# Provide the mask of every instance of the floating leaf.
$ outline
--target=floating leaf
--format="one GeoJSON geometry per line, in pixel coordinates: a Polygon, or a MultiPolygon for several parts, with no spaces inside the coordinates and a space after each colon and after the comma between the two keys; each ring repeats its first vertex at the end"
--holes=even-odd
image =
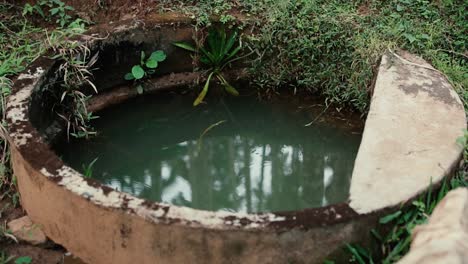
{"type": "Polygon", "coordinates": [[[143,68],[139,65],[136,65],[132,67],[132,73],[134,78],[138,80],[139,79],[141,79],[144,75],[145,72],[143,68]]]}

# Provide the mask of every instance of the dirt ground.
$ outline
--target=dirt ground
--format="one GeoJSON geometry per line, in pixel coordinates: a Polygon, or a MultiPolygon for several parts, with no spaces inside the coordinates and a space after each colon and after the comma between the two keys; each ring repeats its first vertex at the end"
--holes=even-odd
{"type": "MultiPolygon", "coordinates": [[[[17,243],[12,239],[0,239],[0,249],[9,256],[19,257],[24,256],[28,256],[32,258],[32,263],[43,264],[55,264],[64,263],[64,254],[67,252],[64,248],[50,241],[40,246],[32,246],[21,242],[17,243]]],[[[14,207],[12,199],[9,196],[0,201],[0,222],[3,227],[10,221],[21,217],[26,214],[20,206],[14,207]]]]}

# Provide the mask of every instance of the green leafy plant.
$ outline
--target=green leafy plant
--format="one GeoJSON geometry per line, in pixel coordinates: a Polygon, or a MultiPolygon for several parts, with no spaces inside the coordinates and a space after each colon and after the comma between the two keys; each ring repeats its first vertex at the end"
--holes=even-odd
{"type": "Polygon", "coordinates": [[[82,165],[83,169],[83,174],[85,178],[92,178],[93,172],[93,168],[98,159],[99,158],[95,158],[95,159],[91,161],[88,165],[82,165]]]}
{"type": "Polygon", "coordinates": [[[14,262],[14,264],[30,264],[32,262],[32,258],[28,256],[24,256],[17,258],[14,262]]]}
{"type": "Polygon", "coordinates": [[[74,11],[74,8],[65,4],[65,3],[59,0],[40,0],[34,5],[27,3],[25,5],[22,12],[23,16],[28,15],[32,15],[37,14],[48,21],[54,19],[56,23],[63,27],[67,25],[71,22],[72,18],[68,13],[70,11],[74,11]],[[47,16],[43,9],[48,9],[48,14],[47,16]]]}
{"type": "Polygon", "coordinates": [[[239,95],[238,91],[231,85],[227,82],[222,73],[224,68],[234,61],[240,59],[237,56],[242,47],[242,43],[238,37],[238,33],[235,31],[228,37],[224,28],[218,29],[211,27],[206,39],[207,45],[199,45],[195,47],[190,44],[182,42],[172,43],[178,47],[200,55],[200,62],[209,68],[209,74],[206,82],[202,90],[192,105],[196,106],[199,105],[205,97],[208,91],[210,82],[213,76],[216,76],[220,83],[227,92],[235,96],[239,95]]]}
{"type": "Polygon", "coordinates": [[[124,76],[125,80],[133,80],[138,83],[136,87],[139,94],[143,93],[143,87],[140,81],[155,73],[158,66],[160,62],[163,62],[166,58],[166,54],[161,50],[156,51],[152,52],[150,56],[146,58],[145,52],[141,51],[140,59],[140,63],[132,67],[131,71],[124,76]]]}

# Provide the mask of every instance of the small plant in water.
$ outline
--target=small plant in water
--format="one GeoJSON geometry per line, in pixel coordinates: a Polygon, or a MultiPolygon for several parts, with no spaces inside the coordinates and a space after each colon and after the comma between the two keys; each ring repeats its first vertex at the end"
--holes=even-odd
{"type": "Polygon", "coordinates": [[[202,90],[197,98],[194,102],[194,106],[198,105],[202,102],[208,91],[210,82],[213,75],[215,75],[227,92],[235,96],[239,95],[238,91],[233,86],[228,83],[222,74],[223,69],[232,62],[240,58],[235,56],[238,54],[242,47],[242,42],[237,39],[238,35],[236,31],[228,37],[224,29],[211,28],[207,37],[207,46],[200,45],[195,47],[187,43],[177,42],[173,44],[178,47],[201,55],[200,62],[209,67],[209,74],[206,82],[202,90]],[[238,45],[234,44],[238,43],[238,45]]]}
{"type": "Polygon", "coordinates": [[[82,164],[83,170],[83,174],[85,178],[92,178],[93,172],[93,167],[97,161],[99,159],[97,158],[96,158],[87,165],[82,164]]]}
{"type": "Polygon", "coordinates": [[[134,65],[129,73],[124,76],[125,80],[134,80],[137,84],[136,88],[139,94],[143,94],[143,87],[141,81],[146,77],[155,73],[155,69],[157,68],[159,63],[164,61],[166,59],[166,55],[163,50],[158,50],[151,53],[150,57],[146,57],[145,52],[141,50],[140,60],[140,64],[134,65]]]}

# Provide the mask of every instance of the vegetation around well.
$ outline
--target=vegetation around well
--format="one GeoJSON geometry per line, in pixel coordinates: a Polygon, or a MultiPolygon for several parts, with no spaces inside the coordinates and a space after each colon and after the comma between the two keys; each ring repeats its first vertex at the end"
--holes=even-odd
{"type": "MultiPolygon", "coordinates": [[[[311,93],[323,95],[329,105],[336,108],[351,108],[365,115],[369,106],[372,83],[381,55],[385,52],[404,49],[421,56],[446,75],[458,93],[468,112],[468,71],[467,62],[468,24],[466,20],[467,1],[445,0],[436,1],[422,0],[395,0],[387,1],[367,0],[239,0],[235,1],[207,0],[194,1],[182,0],[161,0],[159,5],[154,4],[154,12],[174,12],[187,14],[196,20],[196,27],[205,28],[216,20],[228,27],[235,25],[245,30],[244,46],[254,55],[248,57],[254,85],[263,93],[306,90],[311,93]],[[237,18],[242,18],[243,22],[239,23],[237,18]]],[[[69,56],[66,60],[79,68],[93,59],[74,61],[75,55],[59,51],[71,48],[66,39],[85,30],[86,24],[76,16],[72,7],[56,0],[40,0],[37,4],[17,5],[14,1],[0,2],[0,95],[2,117],[5,104],[5,99],[11,92],[12,79],[48,49],[56,49],[56,56],[69,56]]],[[[466,137],[459,142],[465,146],[464,164],[457,172],[455,176],[434,193],[423,196],[408,207],[382,219],[381,224],[392,225],[390,235],[383,237],[376,233],[376,243],[381,244],[379,256],[372,256],[368,250],[356,245],[347,245],[351,261],[357,263],[393,263],[408,251],[411,232],[414,226],[425,222],[437,203],[449,190],[458,186],[468,186],[468,155],[466,137]]],[[[78,92],[76,84],[64,89],[65,96],[75,103],[63,118],[76,125],[71,132],[78,136],[86,136],[94,131],[83,122],[94,118],[83,106],[88,98],[78,92]]],[[[13,206],[19,206],[14,177],[10,174],[8,144],[4,139],[1,143],[0,184],[0,200],[9,198],[13,206]]],[[[0,242],[11,239],[0,223],[0,242]]],[[[11,259],[0,250],[0,263],[10,263],[11,259]]],[[[136,80],[140,73],[135,71],[133,75],[136,80]]],[[[77,81],[82,84],[87,78],[77,81]]],[[[96,2],[102,4],[105,0],[96,2]]]]}
{"type": "Polygon", "coordinates": [[[369,91],[382,52],[399,48],[404,49],[421,56],[446,74],[463,99],[465,106],[468,106],[467,81],[467,62],[466,45],[468,41],[466,34],[467,27],[465,14],[468,4],[464,1],[445,0],[441,1],[415,0],[374,1],[312,0],[293,1],[269,0],[252,0],[226,1],[208,0],[200,1],[194,6],[192,1],[161,1],[167,3],[160,9],[186,13],[193,16],[201,27],[211,23],[210,17],[216,16],[227,25],[232,24],[236,16],[244,18],[253,24],[250,46],[256,53],[252,68],[255,75],[255,84],[266,90],[291,89],[303,89],[322,94],[337,107],[349,105],[362,112],[366,112],[369,105],[369,91]]]}

